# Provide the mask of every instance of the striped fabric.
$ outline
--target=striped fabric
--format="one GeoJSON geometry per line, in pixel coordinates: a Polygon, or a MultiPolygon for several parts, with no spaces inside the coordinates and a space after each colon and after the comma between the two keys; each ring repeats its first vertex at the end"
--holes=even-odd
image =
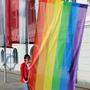
{"type": "Polygon", "coordinates": [[[35,49],[34,48],[35,55],[33,52],[33,62],[31,66],[31,71],[32,75],[30,76],[31,78],[31,82],[29,83],[31,87],[31,90],[74,90],[75,88],[76,79],[77,69],[78,60],[79,52],[81,44],[83,33],[85,20],[87,8],[87,5],[84,5],[75,3],[65,2],[58,0],[48,0],[46,1],[42,0],[42,1],[40,0],[39,5],[39,9],[37,23],[37,29],[35,46],[37,48],[35,49]],[[38,51],[35,52],[35,51],[36,50],[38,51]],[[34,82],[32,81],[35,80],[34,82]]]}

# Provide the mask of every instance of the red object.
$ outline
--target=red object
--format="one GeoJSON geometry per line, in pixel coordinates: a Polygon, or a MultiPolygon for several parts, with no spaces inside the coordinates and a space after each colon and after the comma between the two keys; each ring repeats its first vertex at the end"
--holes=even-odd
{"type": "MultiPolygon", "coordinates": [[[[6,43],[9,48],[11,45],[11,43],[20,43],[20,39],[19,28],[19,10],[20,0],[6,0],[6,12],[7,10],[6,15],[6,43]]],[[[34,43],[35,39],[36,24],[36,18],[35,5],[35,1],[33,0],[27,0],[27,28],[29,43],[34,43]]]]}
{"type": "Polygon", "coordinates": [[[10,22],[10,0],[6,0],[6,12],[7,10],[6,15],[6,23],[5,21],[6,29],[6,34],[5,32],[6,38],[5,37],[6,40],[6,47],[11,47],[11,30],[10,25],[11,27],[10,22]]]}
{"type": "MultiPolygon", "coordinates": [[[[32,68],[30,69],[29,74],[29,84],[30,90],[35,90],[35,86],[36,78],[36,71],[37,73],[36,68],[37,70],[38,57],[34,64],[32,68]]],[[[34,49],[32,59],[32,63],[35,62],[33,61],[35,57],[38,52],[38,50],[36,46],[34,46],[34,49]]],[[[32,64],[31,63],[31,65],[32,65],[32,64]]]]}
{"type": "Polygon", "coordinates": [[[28,10],[27,15],[27,30],[29,39],[29,43],[34,43],[35,39],[35,35],[36,27],[36,18],[35,5],[35,0],[27,0],[27,12],[28,10]]]}
{"type": "Polygon", "coordinates": [[[19,43],[20,39],[19,34],[19,0],[10,0],[10,10],[9,8],[10,12],[10,26],[11,30],[10,28],[11,32],[11,41],[12,43],[16,42],[14,43],[19,43]]]}
{"type": "Polygon", "coordinates": [[[11,47],[11,44],[14,42],[18,42],[19,44],[19,0],[6,0],[6,24],[5,22],[6,26],[6,45],[7,47],[11,47]]]}
{"type": "MultiPolygon", "coordinates": [[[[19,0],[6,0],[6,12],[7,10],[6,15],[6,45],[7,47],[11,47],[11,44],[14,43],[20,43],[19,27],[19,0]]],[[[35,39],[36,25],[36,18],[35,5],[35,1],[33,0],[27,0],[27,12],[28,10],[27,15],[27,28],[29,43],[34,43],[35,39]]]]}
{"type": "Polygon", "coordinates": [[[38,21],[37,21],[37,28],[35,33],[35,45],[34,45],[33,57],[32,57],[32,64],[31,64],[31,69],[29,73],[30,75],[29,75],[30,76],[29,85],[30,86],[30,90],[35,90],[35,83],[36,83],[36,73],[37,73],[38,58],[39,58],[39,55],[38,52],[39,52],[40,46],[41,46],[42,38],[44,36],[42,35],[44,31],[43,30],[44,29],[44,21],[45,21],[45,7],[46,7],[46,3],[43,3],[41,2],[39,3],[39,13],[38,13],[38,18],[37,17],[38,21]],[[30,73],[31,73],[31,74],[30,73]]]}
{"type": "Polygon", "coordinates": [[[29,71],[25,63],[22,63],[20,68],[21,72],[21,76],[20,79],[21,77],[21,82],[24,83],[26,83],[24,82],[28,80],[28,75],[29,71]]]}
{"type": "Polygon", "coordinates": [[[39,2],[47,2],[47,0],[39,0],[39,2]]]}

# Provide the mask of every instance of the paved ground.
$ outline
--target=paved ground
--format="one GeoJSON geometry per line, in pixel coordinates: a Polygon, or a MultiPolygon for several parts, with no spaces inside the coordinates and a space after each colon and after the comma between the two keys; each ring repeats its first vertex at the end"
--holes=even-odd
{"type": "MultiPolygon", "coordinates": [[[[3,72],[0,71],[0,90],[24,90],[22,88],[22,84],[20,82],[19,78],[19,74],[8,73],[7,76],[7,83],[5,84],[4,85],[3,80],[4,76],[3,78],[3,72]]],[[[77,88],[76,90],[90,90],[90,89],[77,88]]]]}
{"type": "Polygon", "coordinates": [[[90,89],[78,88],[75,90],[90,90],[90,89]]]}
{"type": "Polygon", "coordinates": [[[3,80],[4,76],[3,78],[3,72],[0,71],[0,90],[22,90],[22,85],[19,80],[19,75],[17,74],[8,73],[7,76],[7,83],[5,84],[4,85],[3,80]]]}

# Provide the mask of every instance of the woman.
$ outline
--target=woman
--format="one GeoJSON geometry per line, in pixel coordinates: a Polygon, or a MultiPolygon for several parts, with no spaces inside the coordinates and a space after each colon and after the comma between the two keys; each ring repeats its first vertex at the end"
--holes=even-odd
{"type": "Polygon", "coordinates": [[[24,61],[21,65],[20,69],[21,73],[21,82],[23,83],[24,89],[25,90],[30,90],[28,84],[29,71],[31,62],[31,58],[27,53],[24,57],[24,61]]]}

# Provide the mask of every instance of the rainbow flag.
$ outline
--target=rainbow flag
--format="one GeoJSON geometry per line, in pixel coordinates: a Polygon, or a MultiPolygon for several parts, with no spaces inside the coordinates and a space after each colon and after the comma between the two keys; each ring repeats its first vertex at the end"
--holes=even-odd
{"type": "Polygon", "coordinates": [[[74,3],[68,2],[64,2],[60,0],[40,0],[39,7],[38,17],[37,20],[37,24],[35,47],[33,54],[33,61],[31,67],[31,72],[29,73],[32,73],[30,83],[31,90],[74,90],[75,86],[76,79],[76,75],[77,69],[76,71],[78,60],[79,52],[81,44],[83,33],[85,21],[86,13],[87,9],[87,5],[85,5],[74,3]]]}

